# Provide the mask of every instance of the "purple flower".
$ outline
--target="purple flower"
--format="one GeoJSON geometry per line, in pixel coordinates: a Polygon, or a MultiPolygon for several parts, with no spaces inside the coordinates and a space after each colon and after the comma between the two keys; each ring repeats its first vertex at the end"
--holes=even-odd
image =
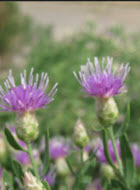
{"type": "Polygon", "coordinates": [[[43,180],[46,180],[50,186],[51,188],[53,186],[55,182],[56,174],[55,175],[54,171],[52,167],[49,172],[48,171],[48,175],[47,173],[43,178],[43,180]]]}
{"type": "MultiPolygon", "coordinates": [[[[31,164],[31,162],[29,156],[26,152],[20,151],[18,152],[16,152],[15,155],[16,159],[23,165],[26,166],[31,164]]],[[[37,162],[38,159],[39,161],[39,156],[38,152],[39,151],[33,150],[33,156],[35,161],[37,162]]]]}
{"type": "Polygon", "coordinates": [[[15,154],[16,158],[21,164],[26,165],[30,164],[30,159],[27,153],[22,151],[18,152],[15,154]]]}
{"type": "Polygon", "coordinates": [[[6,90],[4,92],[4,90],[1,86],[0,89],[0,95],[1,101],[0,108],[1,106],[1,111],[11,111],[20,113],[20,114],[27,111],[34,111],[40,108],[43,108],[52,101],[53,101],[53,97],[57,90],[56,85],[57,87],[57,83],[54,85],[52,89],[48,95],[46,95],[45,91],[47,87],[49,82],[49,77],[48,79],[47,73],[42,73],[41,76],[40,82],[38,85],[39,75],[40,74],[36,74],[35,79],[34,81],[33,78],[33,69],[32,67],[30,74],[28,83],[26,80],[26,69],[23,74],[22,72],[20,75],[21,79],[21,85],[17,86],[16,87],[14,79],[12,75],[12,71],[10,69],[8,79],[4,82],[6,90]]]}
{"type": "MultiPolygon", "coordinates": [[[[97,150],[95,150],[98,161],[104,163],[108,163],[105,156],[104,151],[103,143],[101,142],[100,141],[100,146],[98,143],[98,147],[94,148],[97,150]]],[[[136,168],[137,167],[140,166],[140,147],[139,149],[138,145],[134,144],[131,144],[130,147],[131,147],[131,151],[132,151],[135,163],[136,168]]],[[[116,159],[113,148],[111,141],[109,139],[108,144],[108,148],[111,158],[112,159],[114,163],[116,163],[116,159]]],[[[121,159],[121,155],[120,144],[118,140],[116,141],[117,149],[120,157],[121,159]]]]}
{"type": "Polygon", "coordinates": [[[137,144],[132,144],[131,147],[131,151],[132,151],[135,163],[135,166],[138,167],[140,166],[140,149],[137,144]]]}
{"type": "Polygon", "coordinates": [[[53,159],[55,159],[67,156],[70,150],[69,142],[67,142],[67,140],[62,137],[56,137],[51,139],[50,140],[49,147],[50,153],[50,157],[53,159]]]}
{"type": "MultiPolygon", "coordinates": [[[[99,144],[97,148],[96,146],[96,150],[95,150],[97,158],[99,162],[108,163],[105,156],[104,151],[104,147],[102,142],[100,142],[100,146],[99,144]]],[[[112,144],[112,143],[109,139],[108,144],[108,149],[111,157],[114,163],[116,163],[116,159],[112,144]]],[[[120,145],[118,139],[116,142],[118,153],[119,151],[119,156],[121,154],[120,149],[120,145]]]]}
{"type": "Polygon", "coordinates": [[[125,80],[127,75],[130,70],[129,64],[125,64],[127,65],[125,67],[122,63],[119,70],[116,74],[116,70],[114,69],[113,73],[112,70],[112,66],[113,58],[107,57],[107,63],[105,67],[104,64],[105,60],[103,57],[102,63],[102,67],[100,66],[99,61],[97,57],[95,57],[94,60],[95,60],[94,65],[91,63],[89,59],[88,60],[87,64],[81,66],[81,70],[79,73],[79,78],[76,73],[75,71],[74,73],[75,77],[83,88],[81,89],[87,94],[89,94],[86,96],[89,96],[105,98],[111,97],[126,91],[126,88],[124,84],[124,80],[125,80]]]}

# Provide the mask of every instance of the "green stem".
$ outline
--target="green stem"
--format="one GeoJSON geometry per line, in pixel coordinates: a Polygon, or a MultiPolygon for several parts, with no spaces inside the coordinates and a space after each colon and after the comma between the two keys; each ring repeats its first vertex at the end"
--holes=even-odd
{"type": "Polygon", "coordinates": [[[113,129],[111,126],[109,129],[108,127],[108,130],[112,143],[115,155],[118,165],[120,173],[122,174],[122,166],[120,158],[118,152],[116,144],[116,142],[113,129]]]}
{"type": "Polygon", "coordinates": [[[68,158],[66,158],[66,162],[71,172],[75,177],[76,175],[76,174],[73,169],[70,163],[68,158]]]}
{"type": "Polygon", "coordinates": [[[82,165],[84,163],[83,154],[83,147],[80,152],[81,161],[82,165]]]}
{"type": "Polygon", "coordinates": [[[31,161],[34,173],[37,178],[40,179],[39,175],[38,174],[37,167],[36,169],[36,164],[35,164],[32,152],[32,148],[30,143],[27,143],[28,153],[30,160],[31,161]]]}
{"type": "Polygon", "coordinates": [[[104,153],[109,164],[116,170],[117,170],[116,166],[115,166],[114,162],[113,162],[109,152],[108,144],[107,133],[107,129],[106,131],[104,128],[102,137],[104,149],[104,153]]]}

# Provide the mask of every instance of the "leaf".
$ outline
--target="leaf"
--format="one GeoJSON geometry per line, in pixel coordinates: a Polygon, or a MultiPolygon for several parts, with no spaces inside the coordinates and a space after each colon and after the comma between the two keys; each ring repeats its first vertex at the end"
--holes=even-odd
{"type": "Polygon", "coordinates": [[[134,188],[134,190],[140,190],[140,184],[137,184],[134,188]]]}
{"type": "Polygon", "coordinates": [[[116,167],[113,162],[111,158],[109,153],[108,146],[107,134],[106,130],[103,130],[103,141],[104,149],[104,153],[109,164],[115,169],[116,169],[116,167]]]}
{"type": "Polygon", "coordinates": [[[87,176],[85,175],[81,177],[80,180],[80,184],[82,185],[86,185],[87,187],[88,183],[89,185],[92,180],[92,176],[87,176]]]}
{"type": "Polygon", "coordinates": [[[5,128],[5,135],[9,144],[15,149],[18,150],[25,151],[18,143],[15,139],[11,132],[8,128],[5,128]]]}
{"type": "Polygon", "coordinates": [[[22,179],[24,175],[22,168],[20,163],[15,160],[12,161],[12,165],[13,171],[14,173],[21,183],[23,183],[23,179],[22,179]]]}
{"type": "Polygon", "coordinates": [[[47,181],[43,181],[43,184],[46,189],[47,190],[51,190],[51,189],[47,181]]]}
{"type": "Polygon", "coordinates": [[[35,174],[33,168],[28,167],[27,169],[28,173],[30,171],[35,177],[35,174]]]}
{"type": "Polygon", "coordinates": [[[13,178],[9,175],[8,171],[4,169],[3,173],[3,177],[4,185],[6,190],[14,190],[13,187],[13,178]]]}
{"type": "Polygon", "coordinates": [[[125,186],[120,182],[118,180],[114,179],[111,180],[112,189],[115,190],[126,190],[125,186]]]}
{"type": "Polygon", "coordinates": [[[126,180],[129,184],[133,182],[135,171],[135,167],[133,155],[131,151],[131,148],[130,148],[128,140],[126,134],[125,134],[121,136],[120,139],[120,143],[121,153],[123,168],[124,176],[126,180]]]}
{"type": "Polygon", "coordinates": [[[130,106],[128,103],[127,108],[127,110],[125,118],[125,120],[119,129],[115,136],[117,137],[115,138],[118,138],[127,131],[129,125],[130,119],[130,106]]]}
{"type": "Polygon", "coordinates": [[[48,128],[45,134],[45,149],[44,162],[44,167],[43,165],[44,168],[43,172],[43,176],[48,172],[50,160],[49,149],[49,130],[48,128]]]}

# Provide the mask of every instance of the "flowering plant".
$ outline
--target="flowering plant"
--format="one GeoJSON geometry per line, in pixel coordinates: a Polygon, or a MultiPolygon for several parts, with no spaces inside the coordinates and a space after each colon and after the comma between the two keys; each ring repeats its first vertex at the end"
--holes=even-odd
{"type": "Polygon", "coordinates": [[[49,138],[49,128],[44,132],[44,136],[41,140],[39,133],[39,124],[35,112],[38,109],[43,108],[53,101],[55,93],[57,92],[57,82],[50,92],[46,95],[45,91],[49,83],[49,79],[45,73],[42,73],[40,83],[38,84],[39,77],[38,73],[33,81],[33,69],[32,68],[29,77],[29,83],[26,79],[26,71],[20,75],[21,79],[21,84],[16,86],[11,70],[5,84],[6,91],[0,86],[1,111],[16,112],[16,118],[14,126],[7,125],[4,131],[6,140],[2,132],[0,139],[0,164],[0,181],[1,189],[8,190],[15,190],[19,189],[24,190],[56,190],[61,189],[88,190],[138,190],[140,186],[138,175],[140,163],[140,149],[137,144],[128,142],[128,138],[126,133],[128,128],[130,117],[130,108],[128,103],[124,124],[118,129],[114,131],[114,125],[118,118],[119,114],[119,110],[115,101],[114,96],[128,91],[124,82],[130,70],[129,64],[124,65],[122,63],[119,70],[113,69],[113,58],[103,58],[100,66],[99,59],[95,57],[93,65],[88,58],[88,62],[85,66],[81,66],[81,70],[78,75],[74,72],[76,78],[82,87],[82,90],[87,96],[94,97],[96,101],[96,112],[97,118],[101,126],[97,131],[91,131],[85,127],[84,122],[79,118],[75,125],[73,135],[69,138],[65,138],[60,136],[49,138]],[[98,132],[95,137],[94,132],[98,132]]]}

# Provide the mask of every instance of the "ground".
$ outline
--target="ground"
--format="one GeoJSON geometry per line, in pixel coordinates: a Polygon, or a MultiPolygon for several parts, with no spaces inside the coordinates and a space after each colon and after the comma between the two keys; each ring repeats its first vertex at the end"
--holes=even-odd
{"type": "Polygon", "coordinates": [[[39,23],[44,25],[47,24],[54,24],[55,28],[55,34],[56,38],[60,39],[64,36],[69,35],[76,31],[80,29],[86,21],[91,20],[95,21],[98,27],[98,30],[101,31],[112,25],[123,25],[129,33],[130,32],[135,32],[139,30],[140,28],[140,2],[41,2],[37,1],[39,2],[18,2],[19,5],[22,12],[27,15],[30,15],[36,23],[39,23]]]}

